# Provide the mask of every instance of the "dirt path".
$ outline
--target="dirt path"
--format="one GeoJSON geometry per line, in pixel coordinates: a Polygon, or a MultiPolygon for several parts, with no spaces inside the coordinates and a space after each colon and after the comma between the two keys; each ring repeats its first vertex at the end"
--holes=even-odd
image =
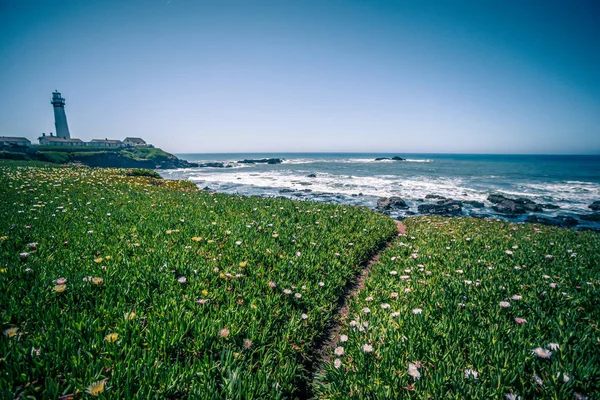
{"type": "MultiPolygon", "coordinates": [[[[392,246],[395,240],[392,240],[365,264],[361,273],[357,276],[355,280],[351,282],[346,286],[344,294],[338,303],[338,308],[333,319],[333,324],[329,329],[324,339],[316,349],[316,353],[319,359],[326,361],[330,361],[331,355],[331,350],[336,347],[339,340],[339,333],[344,322],[349,312],[349,300],[357,296],[357,293],[364,288],[366,279],[368,278],[371,268],[380,258],[381,253],[392,246]]],[[[399,236],[406,235],[406,226],[399,221],[395,221],[399,232],[399,236]]]]}

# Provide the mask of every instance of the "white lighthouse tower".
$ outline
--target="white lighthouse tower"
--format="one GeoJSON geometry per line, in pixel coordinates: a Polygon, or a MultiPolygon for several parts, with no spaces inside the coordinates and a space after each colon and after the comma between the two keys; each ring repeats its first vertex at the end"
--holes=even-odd
{"type": "Polygon", "coordinates": [[[59,138],[63,138],[70,139],[70,133],[68,128],[66,116],[64,108],[65,104],[65,98],[61,97],[61,93],[55,90],[52,94],[52,98],[51,103],[53,105],[54,109],[56,136],[59,138]]]}

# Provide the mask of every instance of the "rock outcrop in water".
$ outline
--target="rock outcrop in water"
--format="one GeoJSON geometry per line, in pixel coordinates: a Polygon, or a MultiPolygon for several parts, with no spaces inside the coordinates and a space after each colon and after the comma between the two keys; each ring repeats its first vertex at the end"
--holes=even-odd
{"type": "Polygon", "coordinates": [[[600,209],[600,201],[596,201],[587,207],[595,211],[599,211],[600,209]]]}
{"type": "Polygon", "coordinates": [[[377,200],[377,209],[381,211],[387,211],[399,209],[403,209],[408,208],[407,204],[402,198],[398,197],[394,197],[386,198],[384,197],[377,200]]]}
{"type": "Polygon", "coordinates": [[[418,206],[418,212],[424,214],[434,215],[449,216],[454,216],[460,214],[462,211],[462,202],[453,200],[449,200],[442,200],[434,204],[422,204],[418,206]]]}
{"type": "Polygon", "coordinates": [[[375,161],[391,160],[398,161],[405,161],[407,160],[398,156],[395,156],[390,158],[388,157],[380,157],[375,159],[375,161]]]}
{"type": "Polygon", "coordinates": [[[487,200],[496,205],[491,208],[499,213],[503,214],[512,215],[523,214],[527,212],[539,212],[543,211],[542,206],[528,199],[524,198],[510,199],[501,195],[493,194],[488,196],[487,200]]]}
{"type": "Polygon", "coordinates": [[[259,163],[274,164],[281,164],[283,160],[284,159],[276,158],[265,158],[263,159],[247,159],[239,161],[238,162],[238,163],[247,164],[255,164],[259,163]]]}

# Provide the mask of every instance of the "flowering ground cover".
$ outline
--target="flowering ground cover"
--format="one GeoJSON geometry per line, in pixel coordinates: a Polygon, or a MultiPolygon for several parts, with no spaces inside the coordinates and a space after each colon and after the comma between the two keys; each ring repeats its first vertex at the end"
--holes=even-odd
{"type": "Polygon", "coordinates": [[[330,348],[330,361],[324,363],[313,387],[317,397],[323,399],[370,398],[377,399],[407,398],[434,399],[500,398],[513,399],[567,399],[600,398],[600,239],[597,233],[585,232],[490,220],[429,218],[406,219],[407,234],[382,255],[380,261],[373,266],[365,287],[351,304],[349,313],[334,347],[330,348]]]}
{"type": "Polygon", "coordinates": [[[314,362],[312,348],[324,332],[344,286],[360,270],[359,266],[397,233],[393,220],[366,209],[297,201],[233,196],[200,191],[191,183],[157,179],[137,171],[67,167],[35,167],[6,163],[0,165],[0,349],[0,398],[83,398],[91,395],[109,398],[293,398],[301,395],[308,382],[308,366],[314,362]]]}

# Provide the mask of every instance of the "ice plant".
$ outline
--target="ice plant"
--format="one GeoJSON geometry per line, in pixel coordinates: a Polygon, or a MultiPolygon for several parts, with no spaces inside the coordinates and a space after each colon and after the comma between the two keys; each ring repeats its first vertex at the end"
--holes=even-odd
{"type": "Polygon", "coordinates": [[[15,336],[18,332],[19,328],[15,327],[11,327],[13,328],[9,328],[3,331],[3,333],[6,337],[11,338],[15,336]]]}
{"type": "Polygon", "coordinates": [[[342,356],[344,353],[344,348],[341,346],[339,346],[335,348],[334,353],[334,354],[338,356],[342,356]]]}
{"type": "Polygon", "coordinates": [[[118,338],[119,337],[118,333],[110,333],[106,335],[104,339],[109,343],[111,343],[115,342],[118,338]]]}
{"type": "Polygon", "coordinates": [[[105,384],[106,380],[103,379],[92,383],[87,387],[86,392],[92,396],[96,397],[103,393],[105,388],[105,384]]]}
{"type": "Polygon", "coordinates": [[[421,378],[421,374],[418,369],[418,363],[409,363],[408,366],[408,375],[412,377],[415,381],[421,378]]]}
{"type": "Polygon", "coordinates": [[[510,307],[510,303],[506,301],[502,301],[497,304],[502,308],[508,308],[510,307]]]}
{"type": "Polygon", "coordinates": [[[552,351],[539,347],[536,348],[532,350],[532,352],[535,355],[540,358],[546,359],[550,359],[551,355],[552,355],[552,351]]]}
{"type": "Polygon", "coordinates": [[[372,345],[367,344],[363,344],[362,347],[362,351],[366,353],[368,353],[372,352],[373,348],[372,345]]]}

